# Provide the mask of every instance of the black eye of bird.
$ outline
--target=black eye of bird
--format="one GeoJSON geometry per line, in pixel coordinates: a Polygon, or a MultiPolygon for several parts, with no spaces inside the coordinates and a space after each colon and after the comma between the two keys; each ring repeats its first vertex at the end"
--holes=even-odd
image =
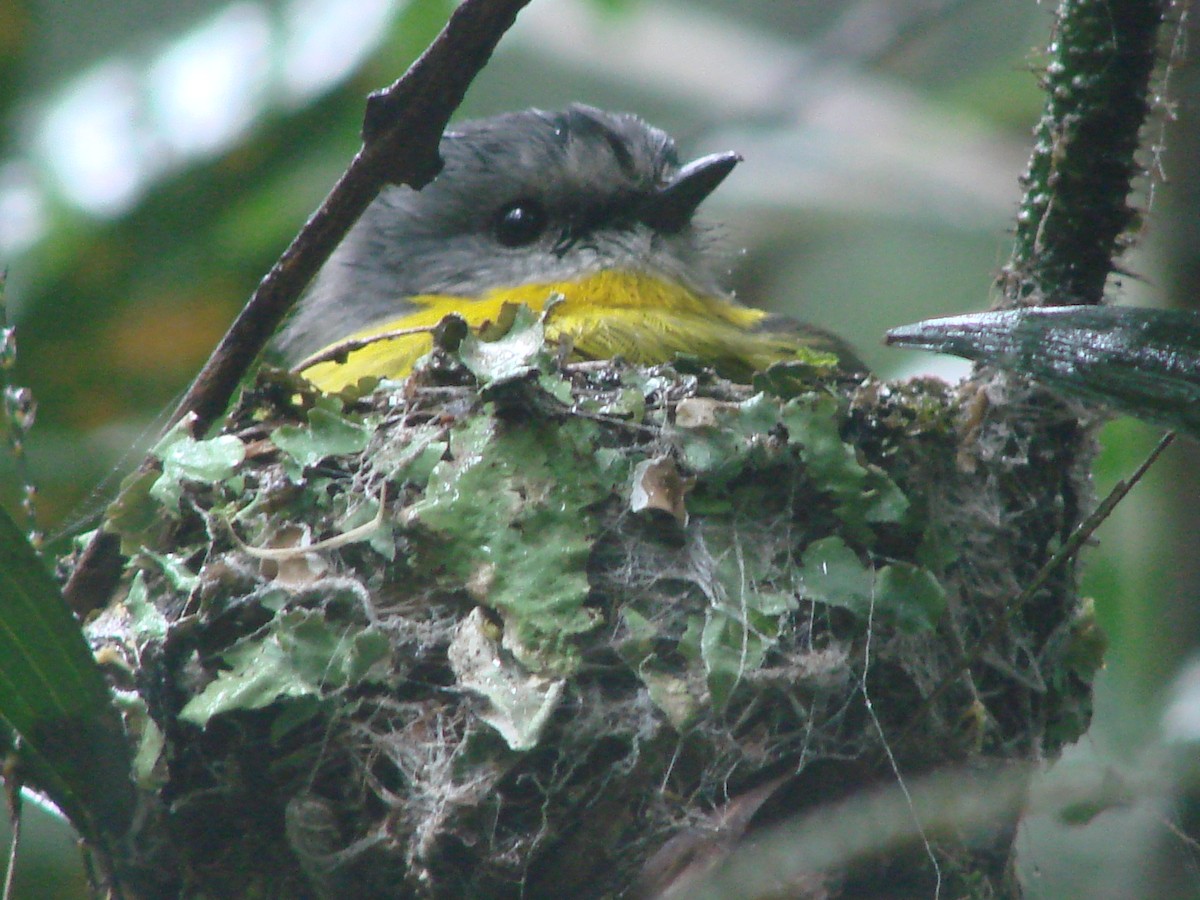
{"type": "Polygon", "coordinates": [[[497,240],[506,247],[517,247],[531,243],[541,235],[547,224],[547,216],[543,207],[534,200],[522,199],[510,203],[500,208],[496,216],[494,227],[497,240]]]}

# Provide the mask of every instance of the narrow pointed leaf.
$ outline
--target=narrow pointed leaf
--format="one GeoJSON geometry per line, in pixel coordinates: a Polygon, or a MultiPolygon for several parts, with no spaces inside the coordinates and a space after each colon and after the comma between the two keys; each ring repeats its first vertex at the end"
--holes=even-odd
{"type": "Polygon", "coordinates": [[[50,798],[88,839],[123,833],[128,824],[133,800],[129,756],[119,718],[102,676],[60,591],[23,534],[4,510],[0,510],[0,717],[19,741],[20,772],[25,782],[50,798]]]}
{"type": "Polygon", "coordinates": [[[1070,306],[989,312],[929,320],[888,331],[887,344],[952,354],[1029,376],[1062,393],[1112,408],[1117,411],[1200,438],[1200,315],[1185,311],[1121,307],[1070,306]]]}

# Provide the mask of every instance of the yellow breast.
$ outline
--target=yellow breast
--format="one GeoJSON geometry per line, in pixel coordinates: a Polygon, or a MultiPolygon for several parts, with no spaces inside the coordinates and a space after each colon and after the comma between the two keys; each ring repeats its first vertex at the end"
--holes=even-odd
{"type": "Polygon", "coordinates": [[[409,311],[401,316],[375,324],[335,342],[296,366],[311,383],[325,391],[338,391],[366,377],[401,378],[408,374],[416,361],[433,347],[429,331],[451,312],[462,316],[473,330],[498,320],[504,304],[523,304],[540,314],[550,296],[561,295],[564,300],[551,308],[544,324],[549,341],[568,340],[577,359],[601,359],[620,356],[631,362],[647,365],[669,362],[681,353],[698,357],[726,377],[746,382],[752,373],[780,361],[799,358],[810,360],[813,349],[826,350],[802,325],[779,329],[774,324],[788,321],[722,299],[701,295],[673,282],[642,273],[606,270],[575,281],[532,284],[490,291],[477,300],[438,294],[408,298],[409,311]],[[375,336],[417,330],[369,342],[331,361],[329,352],[347,341],[358,343],[375,336]]]}

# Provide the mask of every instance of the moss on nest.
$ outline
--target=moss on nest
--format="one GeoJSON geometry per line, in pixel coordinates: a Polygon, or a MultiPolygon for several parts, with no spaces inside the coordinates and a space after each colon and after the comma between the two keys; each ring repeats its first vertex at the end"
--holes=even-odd
{"type": "MultiPolygon", "coordinates": [[[[200,441],[177,429],[156,451],[163,465],[126,492],[108,520],[131,555],[124,596],[88,625],[125,703],[142,787],[165,800],[185,896],[603,897],[668,884],[691,864],[670,848],[745,797],[738,832],[893,777],[888,750],[907,774],[950,762],[1041,758],[1082,733],[1089,719],[1093,629],[1069,569],[1021,611],[1006,606],[1076,518],[1087,480],[1076,471],[1042,484],[1054,450],[980,415],[964,455],[957,392],[938,382],[814,381],[822,366],[777,369],[745,388],[682,365],[645,370],[610,362],[562,366],[527,315],[499,341],[437,350],[411,380],[337,397],[317,396],[291,376],[266,371],[244,394],[221,435],[200,441]],[[992,646],[965,677],[958,664],[967,646],[991,631],[992,646]],[[954,686],[926,703],[947,677],[954,686]]],[[[897,855],[866,868],[814,874],[809,896],[863,896],[863,885],[907,871],[915,888],[931,881],[924,855],[897,855]]],[[[982,849],[954,838],[936,845],[955,883],[1007,885],[1003,835],[982,849]]],[[[1041,409],[1067,433],[1080,432],[1069,413],[1041,409]]]]}

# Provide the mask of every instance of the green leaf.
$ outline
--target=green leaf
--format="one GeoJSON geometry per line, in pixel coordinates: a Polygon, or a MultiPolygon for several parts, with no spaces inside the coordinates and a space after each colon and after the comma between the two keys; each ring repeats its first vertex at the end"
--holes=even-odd
{"type": "Polygon", "coordinates": [[[132,814],[131,762],[121,723],[106,684],[59,589],[16,524],[0,508],[0,717],[21,740],[20,755],[26,780],[47,795],[66,814],[86,838],[98,839],[101,834],[122,834],[132,814]]]}
{"type": "Polygon", "coordinates": [[[816,487],[833,495],[838,502],[837,513],[853,537],[868,543],[872,537],[869,524],[901,521],[908,509],[908,501],[895,483],[879,467],[863,465],[859,460],[856,449],[841,439],[839,408],[835,397],[821,393],[812,393],[789,401],[784,407],[781,418],[788,431],[789,442],[799,447],[801,456],[816,487]]]}
{"type": "Polygon", "coordinates": [[[848,502],[843,509],[847,512],[838,511],[844,520],[849,514],[848,510],[854,510],[856,514],[861,514],[863,521],[873,524],[895,522],[902,522],[910,509],[909,500],[900,489],[883,470],[873,465],[868,465],[865,488],[858,503],[848,502]]]}
{"type": "Polygon", "coordinates": [[[681,733],[694,723],[705,706],[705,698],[692,688],[687,680],[676,675],[647,668],[640,673],[651,702],[663,713],[674,728],[681,733]]]}
{"type": "Polygon", "coordinates": [[[283,425],[271,433],[270,440],[296,464],[288,474],[298,479],[306,468],[313,466],[329,457],[360,453],[365,449],[374,429],[370,424],[352,422],[340,413],[340,401],[333,397],[322,397],[308,413],[306,426],[283,425]]]}
{"type": "Polygon", "coordinates": [[[330,691],[353,686],[370,679],[372,667],[391,651],[386,635],[368,627],[327,622],[321,613],[305,610],[294,610],[280,615],[263,631],[241,640],[221,656],[231,669],[222,672],[205,689],[186,704],[180,714],[181,719],[203,726],[215,715],[238,710],[258,709],[287,697],[323,697],[330,691]]]}
{"type": "Polygon", "coordinates": [[[677,424],[681,421],[679,417],[686,414],[697,422],[689,427],[677,427],[676,432],[684,463],[693,471],[703,475],[710,486],[717,485],[734,477],[755,459],[764,456],[769,434],[780,424],[780,401],[763,394],[757,394],[748,400],[737,404],[714,401],[703,398],[693,398],[681,404],[677,414],[677,424]]]}
{"type": "Polygon", "coordinates": [[[829,537],[812,542],[804,552],[802,560],[805,595],[813,600],[846,609],[862,620],[874,616],[891,623],[901,631],[916,632],[934,627],[945,606],[945,591],[933,574],[915,565],[900,562],[887,565],[877,571],[863,564],[841,538],[829,537]]]}
{"type": "Polygon", "coordinates": [[[143,640],[163,640],[169,631],[169,624],[160,610],[150,602],[143,572],[139,571],[134,578],[124,602],[125,607],[129,615],[130,631],[143,640]]]}
{"type": "Polygon", "coordinates": [[[887,343],[956,355],[1027,375],[1058,391],[1200,438],[1200,315],[1190,311],[1098,306],[1064,306],[980,313],[926,321],[888,331],[887,343]]]}
{"type": "Polygon", "coordinates": [[[874,572],[862,564],[858,557],[840,537],[832,536],[811,542],[802,555],[803,582],[806,596],[813,600],[834,606],[845,608],[860,618],[866,618],[871,611],[874,572]]]}
{"type": "Polygon", "coordinates": [[[551,424],[505,423],[480,415],[451,434],[451,459],[437,463],[424,498],[410,508],[409,515],[431,533],[420,549],[454,584],[470,584],[479,601],[501,613],[506,622],[506,638],[515,641],[513,652],[530,651],[521,660],[533,670],[569,671],[574,665],[573,637],[594,628],[598,619],[584,604],[589,590],[586,566],[598,525],[591,509],[627,477],[624,463],[600,470],[595,466],[598,428],[582,418],[551,424]]]}
{"type": "Polygon", "coordinates": [[[651,621],[630,606],[624,606],[619,613],[622,626],[622,635],[618,647],[621,657],[636,671],[643,662],[653,655],[654,644],[659,636],[659,630],[651,621]]]}
{"type": "Polygon", "coordinates": [[[719,605],[739,615],[755,616],[760,620],[754,626],[773,637],[779,630],[779,619],[797,608],[798,602],[790,584],[783,590],[769,579],[778,576],[777,548],[767,536],[732,528],[706,528],[705,543],[716,564],[713,571],[727,598],[719,605]]]}
{"type": "Polygon", "coordinates": [[[521,303],[515,307],[507,307],[511,311],[504,322],[496,324],[497,329],[505,328],[502,335],[492,340],[484,340],[470,333],[463,340],[459,354],[463,363],[482,385],[496,385],[523,379],[548,367],[553,357],[552,350],[546,346],[543,320],[527,306],[521,303]]]}
{"type": "Polygon", "coordinates": [[[498,732],[512,751],[522,752],[533,749],[537,744],[549,720],[559,703],[566,683],[564,679],[553,679],[529,672],[502,647],[498,630],[487,619],[482,609],[476,607],[460,625],[448,649],[447,655],[458,686],[477,695],[481,700],[476,713],[498,732]]]}
{"type": "Polygon", "coordinates": [[[144,547],[141,552],[159,566],[172,588],[178,592],[188,595],[199,583],[199,576],[190,570],[185,563],[183,554],[159,553],[144,547]]]}
{"type": "Polygon", "coordinates": [[[144,546],[150,546],[157,543],[158,534],[168,521],[168,516],[162,505],[150,496],[150,491],[161,475],[151,469],[140,468],[123,479],[116,498],[109,505],[105,513],[104,528],[120,536],[122,554],[132,556],[144,546]]]}
{"type": "Polygon", "coordinates": [[[437,426],[424,426],[413,431],[406,442],[391,441],[371,446],[371,466],[373,470],[382,474],[390,481],[399,484],[410,483],[420,488],[424,488],[434,468],[445,454],[448,446],[442,437],[443,429],[437,426]]]}
{"type": "Polygon", "coordinates": [[[679,640],[678,649],[680,653],[689,664],[693,664],[702,660],[702,642],[705,619],[698,615],[692,615],[687,618],[687,624],[684,631],[679,640]]]}
{"type": "Polygon", "coordinates": [[[936,625],[945,608],[945,592],[938,580],[929,571],[908,563],[892,563],[879,570],[876,585],[876,607],[891,617],[900,630],[912,633],[929,630],[936,625]]]}
{"type": "Polygon", "coordinates": [[[757,372],[752,376],[751,386],[756,391],[787,399],[812,392],[814,383],[823,377],[828,377],[838,367],[838,359],[835,354],[807,348],[797,348],[797,352],[803,359],[781,361],[771,365],[765,370],[757,372]]]}
{"type": "Polygon", "coordinates": [[[167,509],[178,512],[184,480],[206,483],[218,482],[233,475],[245,456],[245,445],[234,435],[223,435],[207,440],[196,440],[190,436],[186,420],[179,423],[167,433],[151,453],[162,462],[162,472],[149,490],[150,495],[167,509]]]}
{"type": "Polygon", "coordinates": [[[788,431],[788,442],[799,446],[801,455],[814,481],[820,487],[838,496],[858,496],[866,479],[866,469],[860,464],[854,447],[841,440],[837,400],[828,394],[810,394],[803,397],[790,400],[783,408],[782,421],[788,431]]]}
{"type": "Polygon", "coordinates": [[[729,701],[736,686],[746,673],[755,670],[762,665],[768,645],[760,635],[746,628],[733,616],[715,608],[709,610],[700,639],[700,651],[705,667],[713,708],[717,710],[723,709],[729,701]]]}
{"type": "Polygon", "coordinates": [[[152,790],[161,788],[166,780],[160,774],[160,761],[165,744],[165,736],[154,721],[147,714],[142,720],[142,733],[133,763],[134,776],[138,785],[144,789],[152,790]]]}

